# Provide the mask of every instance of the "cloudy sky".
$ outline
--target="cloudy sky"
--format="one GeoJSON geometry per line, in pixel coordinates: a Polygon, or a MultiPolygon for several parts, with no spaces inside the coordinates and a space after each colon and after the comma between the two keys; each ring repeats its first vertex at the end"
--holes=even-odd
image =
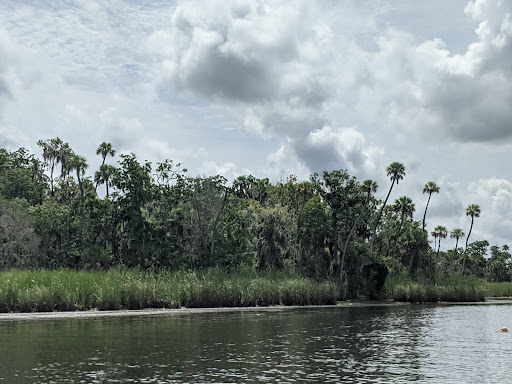
{"type": "Polygon", "coordinates": [[[141,160],[162,161],[167,158],[182,162],[192,175],[222,174],[230,179],[245,173],[278,181],[293,173],[306,180],[312,172],[344,168],[362,180],[370,177],[379,183],[378,197],[384,198],[390,183],[384,169],[394,160],[405,164],[407,176],[393,191],[392,199],[408,194],[416,204],[416,219],[421,220],[427,197],[421,190],[430,179],[438,183],[442,192],[433,196],[428,214],[429,231],[438,225],[469,230],[470,219],[465,216],[465,207],[472,203],[481,205],[482,215],[476,220],[471,240],[487,239],[494,245],[512,244],[512,4],[511,0],[433,0],[420,2],[405,0],[278,1],[236,0],[231,1],[105,0],[1,0],[0,5],[0,146],[12,150],[23,146],[39,154],[35,141],[59,136],[89,160],[91,175],[101,162],[94,152],[100,142],[109,140],[120,153],[136,153],[141,160]]]}

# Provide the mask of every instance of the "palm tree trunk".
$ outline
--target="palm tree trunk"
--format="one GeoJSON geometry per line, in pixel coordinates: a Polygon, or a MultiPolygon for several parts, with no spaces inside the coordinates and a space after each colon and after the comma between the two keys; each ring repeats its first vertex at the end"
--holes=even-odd
{"type": "Polygon", "coordinates": [[[472,216],[472,218],[469,232],[467,237],[463,255],[462,276],[463,274],[464,276],[465,269],[466,253],[469,239],[472,229],[474,220],[474,216],[472,216]]]}
{"type": "MultiPolygon", "coordinates": [[[[456,245],[454,253],[455,262],[456,262],[457,254],[458,240],[460,239],[456,238],[456,245]]],[[[463,263],[463,268],[461,269],[464,269],[464,265],[463,263]]]]}
{"type": "Polygon", "coordinates": [[[472,216],[472,218],[470,228],[468,235],[466,239],[465,250],[466,251],[468,244],[469,238],[471,234],[472,229],[474,220],[474,216],[472,216]]]}
{"type": "Polygon", "coordinates": [[[437,267],[439,263],[439,258],[440,246],[440,242],[441,238],[440,240],[439,238],[438,245],[436,256],[435,264],[434,273],[436,276],[437,279],[437,267]]]}
{"type": "Polygon", "coordinates": [[[373,232],[373,234],[371,244],[373,246],[376,234],[376,231],[382,215],[384,207],[385,207],[388,200],[393,187],[395,182],[394,178],[393,180],[385,200],[380,210],[376,221],[374,225],[373,232]]]}
{"type": "Polygon", "coordinates": [[[422,226],[422,230],[426,229],[425,228],[425,225],[426,215],[428,207],[431,197],[431,193],[429,193],[429,196],[426,206],[424,213],[422,226]]]}

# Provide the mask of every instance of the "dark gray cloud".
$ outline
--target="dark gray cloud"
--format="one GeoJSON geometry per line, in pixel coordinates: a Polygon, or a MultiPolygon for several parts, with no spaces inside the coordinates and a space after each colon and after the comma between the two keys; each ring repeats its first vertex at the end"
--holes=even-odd
{"type": "Polygon", "coordinates": [[[315,172],[320,172],[324,170],[345,169],[358,172],[363,169],[369,157],[363,153],[366,148],[364,137],[360,133],[353,129],[334,129],[326,125],[322,129],[313,131],[304,139],[297,140],[295,144],[296,151],[298,155],[311,170],[315,172]]]}
{"type": "Polygon", "coordinates": [[[512,81],[502,73],[487,73],[473,79],[466,76],[445,76],[439,91],[431,93],[427,104],[431,112],[439,117],[439,123],[444,125],[444,130],[453,139],[461,141],[484,142],[505,139],[512,136],[512,111],[510,107],[512,103],[512,81]]]}
{"type": "Polygon", "coordinates": [[[244,103],[254,106],[263,105],[267,109],[273,108],[276,103],[281,103],[281,109],[319,108],[332,92],[329,81],[323,67],[317,68],[317,60],[325,54],[321,45],[322,31],[317,30],[317,25],[309,20],[308,11],[313,8],[300,2],[291,7],[278,2],[272,7],[258,2],[241,1],[219,3],[213,8],[208,2],[180,3],[173,16],[174,28],[173,38],[179,42],[173,56],[169,76],[177,88],[217,101],[244,103]]]}

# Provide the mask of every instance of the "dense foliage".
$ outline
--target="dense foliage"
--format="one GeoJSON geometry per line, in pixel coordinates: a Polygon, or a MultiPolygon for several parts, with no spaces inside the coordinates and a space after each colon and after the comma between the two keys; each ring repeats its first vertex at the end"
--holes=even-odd
{"type": "Polygon", "coordinates": [[[101,143],[96,154],[103,158],[100,168],[87,177],[88,161],[73,151],[69,144],[57,138],[37,142],[43,153],[41,160],[23,148],[12,152],[0,148],[0,268],[32,268],[90,270],[107,270],[114,266],[137,267],[144,270],[200,270],[216,267],[229,272],[247,268],[257,271],[283,270],[319,281],[329,280],[337,284],[343,297],[380,297],[388,276],[418,276],[431,282],[455,275],[474,275],[492,282],[512,281],[511,256],[507,247],[490,246],[490,258],[487,258],[489,242],[480,240],[468,243],[475,219],[480,215],[479,205],[471,204],[465,212],[471,220],[465,248],[458,248],[466,234],[459,228],[449,231],[439,224],[429,235],[427,208],[433,193],[441,193],[435,182],[428,182],[422,191],[429,196],[421,221],[413,221],[415,206],[409,197],[403,196],[388,204],[390,193],[407,174],[402,163],[394,162],[386,170],[391,182],[386,198],[383,202],[376,199],[377,184],[371,180],[359,181],[344,170],[315,174],[307,181],[300,181],[294,176],[277,183],[244,175],[229,183],[223,176],[189,177],[181,165],[168,160],[155,164],[140,162],[135,154],[121,154],[116,166],[111,164],[115,151],[110,143],[101,143]],[[456,248],[445,252],[441,251],[440,244],[450,235],[456,248]]]}

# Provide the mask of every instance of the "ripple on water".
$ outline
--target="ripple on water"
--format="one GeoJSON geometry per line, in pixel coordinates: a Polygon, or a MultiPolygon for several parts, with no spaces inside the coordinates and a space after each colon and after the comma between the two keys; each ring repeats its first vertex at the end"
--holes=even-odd
{"type": "Polygon", "coordinates": [[[122,382],[145,383],[209,383],[236,382],[253,383],[262,382],[345,383],[468,382],[491,383],[508,381],[509,358],[512,354],[512,333],[506,334],[499,331],[512,317],[512,306],[421,306],[338,308],[271,312],[250,317],[235,313],[132,319],[106,319],[11,323],[1,325],[0,333],[0,381],[8,383],[25,382],[66,383],[111,383],[122,382]]]}

